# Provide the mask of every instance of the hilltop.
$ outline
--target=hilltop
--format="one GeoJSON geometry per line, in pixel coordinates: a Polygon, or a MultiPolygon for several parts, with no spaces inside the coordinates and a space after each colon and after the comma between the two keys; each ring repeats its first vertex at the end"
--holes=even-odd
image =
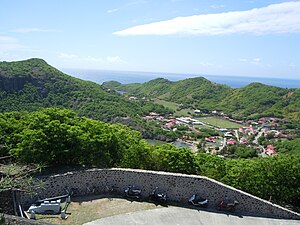
{"type": "Polygon", "coordinates": [[[118,117],[134,116],[138,114],[142,115],[154,110],[161,113],[168,112],[164,107],[156,105],[150,102],[135,102],[127,100],[117,93],[108,89],[104,88],[100,85],[89,81],[84,81],[65,74],[51,66],[41,59],[34,58],[28,60],[12,62],[0,62],[0,112],[18,111],[23,110],[30,111],[34,111],[40,108],[59,107],[72,109],[79,113],[79,115],[84,115],[89,117],[106,121],[111,121],[118,117]]]}
{"type": "MultiPolygon", "coordinates": [[[[266,85],[261,83],[252,83],[244,87],[238,88],[232,88],[228,86],[214,83],[202,77],[198,77],[194,78],[190,78],[174,82],[161,78],[156,79],[140,84],[122,84],[114,83],[112,87],[116,90],[125,91],[130,94],[142,97],[156,98],[181,104],[186,108],[199,109],[202,111],[210,111],[215,110],[222,111],[232,117],[242,119],[263,116],[269,116],[284,117],[297,120],[300,120],[300,89],[293,88],[289,89],[266,85]]],[[[105,82],[104,86],[112,84],[110,82],[105,82]]]]}
{"type": "MultiPolygon", "coordinates": [[[[122,85],[116,82],[108,82],[102,85],[74,78],[61,72],[40,59],[32,59],[18,62],[0,62],[0,112],[6,112],[0,114],[0,155],[12,157],[15,161],[27,164],[36,163],[60,169],[64,166],[101,167],[123,167],[175,172],[207,176],[263,198],[287,202],[299,206],[299,147],[299,140],[288,142],[283,137],[278,146],[278,156],[262,158],[243,159],[244,150],[249,150],[242,145],[232,148],[236,152],[240,151],[241,158],[224,158],[211,154],[202,153],[202,142],[205,137],[216,136],[216,132],[209,128],[194,129],[195,133],[189,132],[189,128],[182,124],[177,124],[175,130],[167,130],[162,128],[158,121],[169,123],[177,119],[160,116],[164,113],[171,117],[168,110],[145,99],[129,101],[126,95],[121,95],[111,89],[123,90],[136,95],[165,99],[180,103],[180,107],[198,107],[202,110],[222,109],[234,112],[249,114],[251,110],[264,113],[271,112],[277,108],[282,115],[287,111],[289,116],[298,115],[299,111],[299,89],[284,89],[255,83],[239,89],[235,89],[208,81],[204,78],[194,78],[173,82],[162,78],[153,80],[143,84],[122,85]],[[200,151],[194,152],[187,148],[178,148],[171,144],[151,145],[141,138],[141,134],[122,125],[105,123],[98,120],[113,121],[117,118],[125,120],[130,117],[126,124],[142,131],[143,137],[147,136],[152,139],[174,139],[188,135],[192,138],[201,141],[200,151]],[[152,111],[153,119],[144,119],[152,111]],[[34,111],[25,113],[21,110],[34,111]]],[[[271,139],[266,135],[263,140],[257,140],[270,145],[271,139]]],[[[2,185],[14,183],[8,178],[8,182],[2,185]]]]}

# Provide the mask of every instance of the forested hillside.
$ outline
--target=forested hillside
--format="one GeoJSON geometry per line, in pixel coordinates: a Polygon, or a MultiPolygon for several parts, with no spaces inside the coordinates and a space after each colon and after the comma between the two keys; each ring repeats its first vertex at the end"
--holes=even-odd
{"type": "Polygon", "coordinates": [[[0,112],[17,111],[23,110],[32,111],[46,107],[60,107],[73,109],[81,115],[105,121],[112,121],[114,118],[147,114],[152,111],[156,111],[162,113],[170,112],[163,107],[149,102],[135,102],[129,101],[121,96],[117,93],[104,90],[101,85],[95,83],[74,78],[65,74],[49,65],[43,59],[29,59],[29,60],[14,62],[0,62],[0,112]]]}
{"type": "Polygon", "coordinates": [[[298,120],[300,119],[300,100],[299,96],[300,92],[300,89],[291,89],[265,85],[260,83],[253,83],[244,87],[232,90],[232,91],[220,104],[225,111],[238,116],[249,116],[257,114],[261,114],[266,116],[270,116],[285,117],[298,120]]]}
{"type": "MultiPolygon", "coordinates": [[[[291,119],[300,120],[300,89],[292,89],[270,86],[259,83],[253,83],[241,88],[231,88],[227,86],[214,83],[202,77],[198,77],[196,78],[191,78],[174,82],[172,82],[162,78],[157,79],[141,84],[129,84],[123,85],[115,83],[111,87],[117,90],[121,90],[139,96],[143,96],[151,98],[157,98],[182,104],[186,107],[203,110],[203,111],[220,110],[233,117],[241,119],[262,116],[271,116],[286,117],[291,119]]],[[[103,85],[109,85],[112,83],[108,82],[103,85]]]]}
{"type": "MultiPolygon", "coordinates": [[[[273,157],[250,159],[224,159],[217,156],[203,153],[192,153],[188,148],[178,148],[170,144],[150,146],[142,137],[140,133],[120,124],[110,124],[102,121],[111,121],[121,117],[135,127],[143,129],[151,124],[135,115],[147,114],[152,111],[159,113],[170,113],[166,108],[147,101],[129,101],[121,95],[109,89],[124,90],[142,96],[158,97],[184,104],[189,107],[200,107],[208,110],[219,109],[231,113],[253,116],[253,113],[266,113],[270,112],[292,117],[299,118],[299,89],[284,89],[255,83],[239,89],[233,89],[226,86],[213,83],[203,78],[193,78],[177,82],[173,82],[163,79],[158,79],[142,84],[134,84],[123,86],[116,82],[108,82],[103,86],[71,77],[48,65],[45,61],[38,59],[30,59],[23,62],[0,62],[0,111],[5,113],[0,114],[0,156],[11,156],[14,162],[28,164],[35,163],[57,168],[65,166],[94,167],[120,167],[137,168],[204,175],[218,180],[268,200],[271,195],[274,200],[300,205],[299,190],[300,169],[299,140],[288,142],[277,143],[278,155],[273,157]],[[132,116],[133,120],[127,120],[128,116],[132,116]],[[287,152],[291,154],[281,154],[287,152]]],[[[161,136],[162,129],[158,129],[156,134],[161,136]]],[[[171,135],[172,132],[163,131],[171,135]]],[[[157,128],[154,126],[149,130],[157,128]]]]}
{"type": "MultiPolygon", "coordinates": [[[[273,157],[249,159],[225,159],[214,155],[202,153],[192,153],[188,148],[178,148],[170,144],[155,146],[148,145],[146,141],[142,139],[140,133],[120,124],[110,124],[99,121],[78,116],[75,112],[65,109],[51,108],[29,113],[23,113],[13,112],[0,114],[0,150],[1,156],[12,156],[17,162],[42,164],[48,167],[61,168],[65,166],[79,166],[87,168],[96,166],[101,168],[114,167],[136,168],[204,175],[220,181],[268,200],[272,195],[272,200],[283,201],[296,205],[300,205],[300,197],[299,193],[300,187],[300,161],[299,152],[295,151],[290,154],[280,154],[273,157]]],[[[290,148],[299,148],[299,141],[277,147],[285,151],[290,148]]]]}

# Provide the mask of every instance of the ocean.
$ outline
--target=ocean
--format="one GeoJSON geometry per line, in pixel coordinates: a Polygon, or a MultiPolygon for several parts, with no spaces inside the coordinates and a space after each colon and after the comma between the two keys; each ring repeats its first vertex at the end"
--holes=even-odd
{"type": "Polygon", "coordinates": [[[239,88],[247,85],[253,82],[258,82],[269,85],[285,88],[300,88],[300,80],[294,79],[285,79],[266,77],[247,77],[212,75],[181,74],[173,73],[142,72],[121,71],[101,70],[70,69],[62,69],[63,72],[70,75],[84,80],[89,80],[101,84],[107,81],[117,81],[123,84],[134,83],[143,83],[156,78],[164,78],[168,79],[172,81],[176,81],[188,78],[197,77],[201,76],[213,82],[220,84],[224,84],[234,88],[239,88]]]}

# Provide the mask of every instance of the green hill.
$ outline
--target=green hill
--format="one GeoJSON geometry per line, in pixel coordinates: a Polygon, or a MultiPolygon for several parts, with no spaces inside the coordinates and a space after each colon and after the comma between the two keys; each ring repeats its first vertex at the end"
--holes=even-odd
{"type": "Polygon", "coordinates": [[[135,102],[127,100],[119,94],[104,88],[100,85],[95,83],[78,79],[65,74],[51,66],[41,59],[30,59],[28,60],[13,62],[0,62],[0,112],[17,111],[23,110],[34,111],[40,108],[59,107],[72,109],[82,115],[105,121],[111,121],[117,117],[123,117],[147,114],[151,111],[156,111],[161,113],[168,112],[164,107],[156,105],[150,102],[135,102]]]}
{"type": "Polygon", "coordinates": [[[217,104],[221,100],[226,97],[226,94],[230,92],[231,88],[227,86],[223,85],[216,84],[202,77],[195,78],[191,78],[175,82],[173,82],[163,78],[158,78],[142,84],[131,84],[121,85],[114,88],[120,90],[139,96],[146,96],[154,98],[158,98],[166,100],[184,104],[196,107],[207,107],[210,109],[214,109],[217,104]]]}
{"type": "Polygon", "coordinates": [[[115,89],[121,90],[139,96],[146,96],[152,98],[157,98],[182,104],[186,107],[201,109],[202,111],[221,110],[230,115],[236,118],[252,117],[257,116],[274,116],[285,117],[297,120],[300,120],[300,89],[295,89],[282,88],[266,85],[259,83],[253,83],[241,88],[233,88],[223,85],[214,83],[202,77],[197,77],[174,82],[161,78],[157,79],[141,84],[129,84],[116,86],[115,89]]]}
{"type": "MultiPolygon", "coordinates": [[[[287,89],[271,86],[266,85],[259,83],[253,83],[241,88],[233,89],[229,95],[225,97],[221,103],[222,107],[231,113],[240,116],[249,115],[257,113],[262,113],[266,112],[270,109],[277,103],[282,101],[284,96],[288,93],[287,89]]],[[[274,111],[272,112],[279,115],[282,113],[278,111],[274,111]]]]}
{"type": "Polygon", "coordinates": [[[237,116],[252,116],[258,114],[267,116],[271,116],[286,117],[291,119],[300,120],[300,112],[299,114],[300,106],[300,89],[294,89],[282,88],[266,85],[259,83],[253,83],[238,89],[234,89],[221,103],[222,106],[226,111],[236,115],[237,116]]]}

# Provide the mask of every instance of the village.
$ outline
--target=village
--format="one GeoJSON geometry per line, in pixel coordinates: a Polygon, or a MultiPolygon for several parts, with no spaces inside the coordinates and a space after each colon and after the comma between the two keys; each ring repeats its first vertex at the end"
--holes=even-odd
{"type": "Polygon", "coordinates": [[[175,132],[180,131],[181,135],[173,144],[180,147],[188,147],[194,152],[203,152],[215,154],[221,157],[226,157],[234,154],[238,148],[246,149],[252,154],[244,155],[245,158],[252,157],[265,157],[272,156],[277,154],[276,143],[286,140],[290,140],[298,136],[292,129],[287,129],[285,125],[289,121],[285,119],[272,117],[262,117],[256,120],[238,121],[230,118],[221,112],[213,111],[208,114],[202,114],[200,110],[195,110],[190,116],[182,117],[171,116],[166,118],[153,112],[143,118],[147,121],[155,121],[164,131],[175,132]]]}

